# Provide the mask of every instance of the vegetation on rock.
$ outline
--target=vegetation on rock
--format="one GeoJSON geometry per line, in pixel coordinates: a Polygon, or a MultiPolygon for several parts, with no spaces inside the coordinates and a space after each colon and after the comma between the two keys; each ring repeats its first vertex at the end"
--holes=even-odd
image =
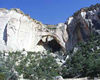
{"type": "Polygon", "coordinates": [[[54,58],[48,54],[46,55],[41,54],[41,53],[30,52],[26,53],[29,55],[22,54],[24,53],[16,52],[11,52],[13,53],[8,53],[8,54],[6,57],[4,53],[0,53],[1,57],[0,55],[0,80],[18,80],[18,79],[20,80],[21,77],[19,76],[24,75],[22,76],[24,79],[35,80],[52,80],[53,78],[54,77],[60,74],[58,74],[59,72],[58,73],[59,69],[59,65],[56,62],[54,58]]]}
{"type": "MultiPolygon", "coordinates": [[[[61,66],[58,65],[57,62],[54,57],[50,55],[50,52],[45,53],[25,52],[14,52],[4,53],[0,53],[0,80],[20,80],[21,77],[25,79],[34,80],[53,80],[53,77],[60,75],[61,75],[66,78],[73,77],[95,77],[95,76],[99,77],[100,75],[100,37],[98,36],[91,36],[91,38],[86,42],[82,42],[77,45],[77,50],[75,51],[74,49],[68,53],[67,54],[69,57],[63,65],[61,66]]],[[[58,52],[59,54],[62,52],[58,52]]]]}
{"type": "Polygon", "coordinates": [[[99,77],[100,75],[100,38],[98,35],[97,37],[93,36],[90,38],[91,39],[86,42],[79,43],[78,48],[78,50],[76,51],[71,51],[69,54],[69,58],[67,59],[65,64],[63,65],[62,70],[62,76],[67,78],[70,77],[97,77],[95,76],[99,77]]]}

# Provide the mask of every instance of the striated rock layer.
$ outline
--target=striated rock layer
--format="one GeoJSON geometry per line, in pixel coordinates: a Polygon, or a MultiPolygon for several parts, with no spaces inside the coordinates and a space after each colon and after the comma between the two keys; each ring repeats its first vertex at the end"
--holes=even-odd
{"type": "Polygon", "coordinates": [[[50,25],[42,24],[42,23],[31,18],[27,15],[26,15],[18,9],[13,9],[9,10],[2,8],[4,9],[0,9],[0,51],[19,51],[23,50],[30,51],[45,51],[51,49],[53,52],[61,50],[67,51],[65,50],[71,50],[75,45],[76,44],[80,41],[87,41],[91,33],[95,33],[96,35],[100,35],[100,5],[98,4],[94,5],[96,6],[91,6],[88,8],[83,8],[77,12],[72,16],[68,18],[68,20],[64,23],[60,23],[56,25],[50,25]]]}

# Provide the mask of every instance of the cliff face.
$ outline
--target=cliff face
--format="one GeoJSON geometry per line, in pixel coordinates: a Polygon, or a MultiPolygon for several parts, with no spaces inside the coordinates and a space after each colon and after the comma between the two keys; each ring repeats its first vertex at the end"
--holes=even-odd
{"type": "Polygon", "coordinates": [[[89,7],[90,8],[83,8],[77,12],[72,16],[64,23],[60,23],[56,25],[48,25],[42,24],[42,23],[31,18],[27,15],[26,15],[18,9],[13,9],[9,10],[5,9],[0,9],[0,51],[18,51],[22,50],[31,51],[45,51],[49,49],[51,49],[53,52],[61,50],[61,49],[65,51],[67,50],[71,50],[77,43],[77,42],[82,41],[87,41],[91,33],[95,33],[96,35],[100,35],[100,6],[98,3],[97,5],[89,7]]]}
{"type": "MultiPolygon", "coordinates": [[[[47,25],[43,25],[42,23],[31,18],[27,15],[26,15],[18,9],[13,9],[9,10],[5,9],[0,9],[0,51],[18,51],[22,50],[31,51],[43,51],[47,49],[48,48],[54,49],[53,48],[55,47],[61,49],[61,48],[65,49],[65,41],[67,41],[67,37],[64,37],[64,35],[68,35],[66,33],[66,25],[62,23],[62,24],[57,25],[58,27],[54,29],[53,27],[53,30],[50,26],[50,29],[47,25]],[[58,47],[56,46],[57,44],[58,46],[58,47]]],[[[57,49],[53,50],[53,51],[57,51],[55,50],[57,49]]]]}
{"type": "Polygon", "coordinates": [[[68,38],[69,38],[66,44],[66,48],[67,50],[71,50],[75,45],[77,42],[82,41],[87,41],[91,33],[94,33],[96,35],[100,35],[100,5],[98,4],[94,5],[96,6],[91,6],[88,8],[83,8],[74,14],[73,16],[69,17],[69,18],[66,23],[67,24],[68,38]]]}
{"type": "Polygon", "coordinates": [[[35,46],[40,37],[38,35],[37,37],[37,32],[40,27],[41,29],[41,25],[42,27],[43,25],[34,20],[33,20],[28,16],[24,15],[19,9],[14,9],[8,10],[4,9],[0,9],[0,50],[4,50],[13,51],[25,49],[26,50],[30,50],[34,49],[35,46]]]}

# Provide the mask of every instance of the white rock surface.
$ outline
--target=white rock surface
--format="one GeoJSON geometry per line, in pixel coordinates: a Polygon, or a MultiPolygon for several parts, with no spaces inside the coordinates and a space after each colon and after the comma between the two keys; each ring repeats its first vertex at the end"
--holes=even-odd
{"type": "Polygon", "coordinates": [[[83,11],[81,13],[82,18],[85,19],[86,15],[86,13],[87,12],[83,11]]]}
{"type": "MultiPolygon", "coordinates": [[[[44,26],[43,25],[36,21],[31,19],[30,17],[25,15],[22,13],[21,12],[19,9],[15,9],[9,10],[0,9],[0,51],[1,51],[5,50],[8,51],[24,50],[25,49],[27,51],[32,51],[36,50],[35,47],[36,47],[39,40],[40,40],[41,36],[39,35],[38,34],[40,28],[44,26]]],[[[39,46],[38,49],[39,51],[39,46]]]]}
{"type": "Polygon", "coordinates": [[[68,21],[68,25],[72,22],[73,18],[74,17],[69,17],[68,21]]]}
{"type": "Polygon", "coordinates": [[[62,76],[57,76],[53,79],[56,80],[64,80],[62,76]]]}
{"type": "Polygon", "coordinates": [[[33,51],[37,52],[40,51],[44,51],[45,49],[43,45],[38,45],[39,41],[41,41],[42,39],[42,41],[47,43],[47,41],[50,41],[54,39],[59,43],[57,44],[60,44],[62,48],[65,48],[65,43],[68,39],[67,32],[66,33],[67,26],[63,23],[58,24],[58,25],[56,30],[50,30],[46,28],[46,26],[39,22],[31,18],[27,15],[26,15],[18,9],[13,9],[9,10],[5,9],[0,9],[0,51],[20,51],[24,50],[29,51],[33,51]]]}
{"type": "Polygon", "coordinates": [[[65,50],[66,43],[68,40],[68,38],[67,27],[68,26],[63,23],[59,23],[56,30],[55,34],[57,37],[59,41],[59,43],[65,50]]]}

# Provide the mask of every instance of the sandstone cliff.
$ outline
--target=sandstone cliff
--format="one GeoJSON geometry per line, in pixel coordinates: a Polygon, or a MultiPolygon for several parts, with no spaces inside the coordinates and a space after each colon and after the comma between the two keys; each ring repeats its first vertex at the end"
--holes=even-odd
{"type": "Polygon", "coordinates": [[[100,4],[96,4],[95,6],[91,6],[88,8],[83,8],[76,12],[73,16],[69,17],[67,21],[64,23],[60,23],[56,25],[47,25],[40,23],[42,22],[37,21],[34,19],[30,18],[30,16],[26,15],[21,11],[18,9],[13,9],[9,10],[2,8],[4,9],[0,9],[0,51],[19,51],[23,50],[30,51],[45,51],[49,49],[51,49],[53,52],[61,50],[67,51],[65,50],[70,50],[74,47],[76,43],[80,41],[84,41],[88,40],[89,37],[91,33],[95,33],[96,35],[100,35],[100,4]]]}
{"type": "Polygon", "coordinates": [[[61,24],[56,25],[55,28],[53,26],[52,28],[47,25],[43,25],[42,23],[31,18],[29,17],[31,16],[26,15],[21,11],[18,9],[13,9],[9,10],[5,9],[0,9],[0,51],[19,51],[23,50],[30,51],[44,51],[49,48],[53,49],[53,51],[56,51],[56,49],[65,49],[65,43],[67,40],[68,39],[66,29],[67,28],[66,24],[61,23],[61,24]]]}

